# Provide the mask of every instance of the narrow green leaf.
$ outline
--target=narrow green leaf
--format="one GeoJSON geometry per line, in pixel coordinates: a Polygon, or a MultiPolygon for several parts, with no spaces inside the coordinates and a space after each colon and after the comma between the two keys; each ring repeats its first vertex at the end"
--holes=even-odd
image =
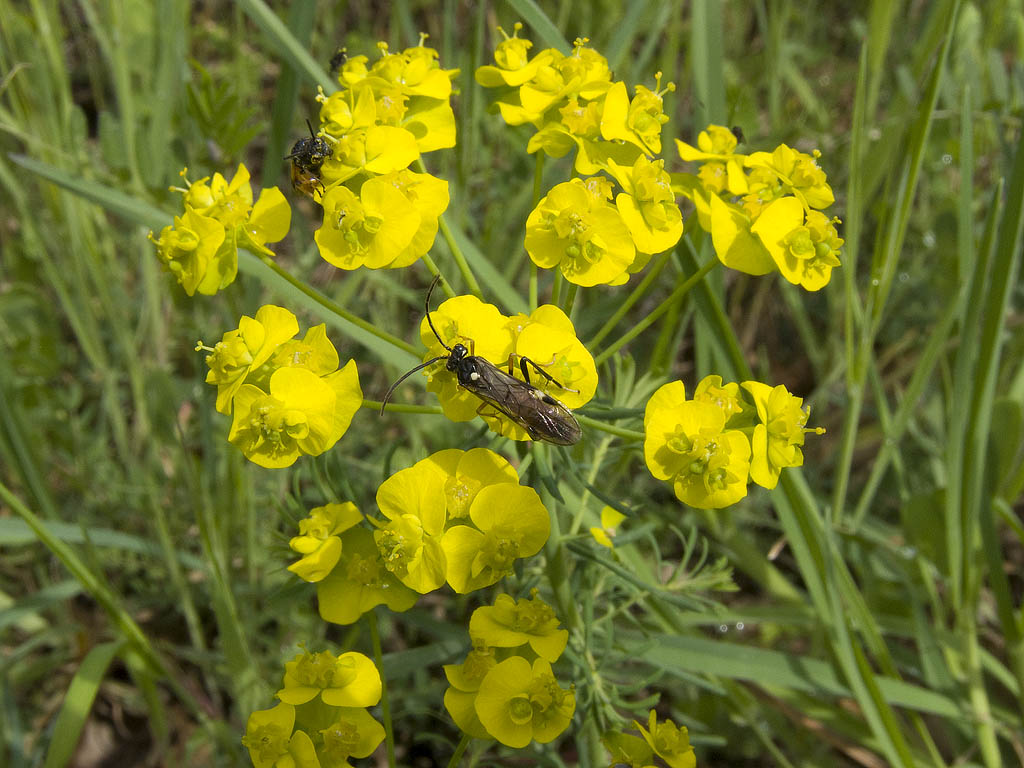
{"type": "Polygon", "coordinates": [[[534,35],[542,41],[547,46],[555,48],[564,54],[568,54],[571,49],[568,43],[557,27],[534,0],[507,0],[508,4],[516,11],[534,35]]]}
{"type": "Polygon", "coordinates": [[[312,56],[304,45],[298,41],[289,29],[281,20],[276,13],[261,0],[240,0],[239,4],[243,9],[263,31],[271,44],[280,56],[290,62],[298,71],[314,84],[322,86],[327,94],[333,93],[338,88],[327,72],[312,56]]]}
{"type": "Polygon", "coordinates": [[[99,644],[90,649],[72,680],[52,730],[53,738],[48,749],[43,768],[62,768],[70,763],[76,749],[79,738],[107,669],[114,658],[121,650],[127,641],[123,640],[99,644]]]}

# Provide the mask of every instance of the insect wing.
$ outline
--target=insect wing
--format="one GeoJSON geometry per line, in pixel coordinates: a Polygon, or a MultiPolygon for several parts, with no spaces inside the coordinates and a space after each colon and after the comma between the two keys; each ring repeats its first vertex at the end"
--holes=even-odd
{"type": "Polygon", "coordinates": [[[571,411],[554,398],[535,387],[507,374],[483,358],[472,357],[478,378],[474,381],[461,383],[463,387],[526,430],[530,438],[560,445],[573,445],[581,439],[582,431],[571,411]]]}

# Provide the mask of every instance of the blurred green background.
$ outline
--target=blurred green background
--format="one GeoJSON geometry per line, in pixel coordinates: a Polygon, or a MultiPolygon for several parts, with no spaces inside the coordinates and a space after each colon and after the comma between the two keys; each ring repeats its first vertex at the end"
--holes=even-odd
{"type": "MultiPolygon", "coordinates": [[[[592,638],[599,663],[625,663],[633,689],[618,685],[626,723],[652,694],[697,744],[698,765],[987,765],[1024,763],[1024,525],[1021,520],[1024,353],[1019,276],[1024,19],[1021,1],[828,4],[700,0],[318,3],[0,0],[0,734],[3,765],[248,765],[240,740],[249,711],[266,707],[297,644],[365,647],[361,630],[326,626],[315,614],[313,591],[284,571],[296,520],[325,499],[352,499],[368,512],[380,480],[434,450],[487,443],[476,427],[425,415],[386,418],[362,410],[336,449],[279,474],[250,465],[229,444],[195,341],[213,341],[265,301],[291,306],[304,324],[326,320],[245,259],[238,281],[216,297],[189,299],[160,269],[147,236],[178,212],[181,167],[194,179],[246,163],[258,185],[289,187],[284,155],[316,114],[315,91],[337,47],[374,57],[378,39],[399,51],[427,32],[444,68],[456,67],[458,147],[425,157],[427,168],[452,184],[448,222],[508,284],[526,290],[522,227],[532,204],[533,158],[524,153],[530,130],[503,126],[471,72],[491,60],[496,28],[522,20],[536,50],[584,36],[609,59],[616,79],[652,86],[656,70],[677,84],[664,137],[667,168],[681,169],[671,136],[689,141],[709,122],[741,126],[751,149],[820,148],[847,242],[843,267],[824,291],[808,295],[779,280],[719,272],[707,291],[631,344],[602,389],[604,402],[637,407],[634,391],[664,380],[730,372],[711,319],[718,299],[756,376],[804,396],[827,435],[809,440],[805,472],[722,513],[687,511],[640,474],[636,445],[610,440],[585,456],[607,491],[634,503],[664,550],[636,548],[654,571],[688,551],[664,531],[693,535],[712,565],[685,571],[684,602],[664,603],[583,566],[576,587],[605,612],[620,602],[638,614],[629,632],[592,638]],[[737,590],[703,598],[731,567],[737,590]]],[[[461,659],[472,601],[444,592],[386,623],[386,678],[399,697],[394,715],[402,765],[445,764],[459,735],[440,705],[444,664],[461,659]]],[[[426,271],[342,273],[321,262],[312,241],[320,210],[299,199],[279,261],[355,313],[415,343],[426,271]]],[[[407,363],[331,328],[343,360],[356,357],[366,397],[377,399],[407,363]]],[[[600,765],[600,753],[571,730],[559,749],[489,754],[480,764],[600,765]]],[[[593,290],[587,297],[580,337],[590,336],[617,294],[593,290]]],[[[674,288],[668,280],[632,316],[640,318],[674,288]]],[[[565,179],[565,165],[548,164],[546,185],[565,179]]],[[[440,237],[433,256],[446,269],[448,249],[440,237]]]]}

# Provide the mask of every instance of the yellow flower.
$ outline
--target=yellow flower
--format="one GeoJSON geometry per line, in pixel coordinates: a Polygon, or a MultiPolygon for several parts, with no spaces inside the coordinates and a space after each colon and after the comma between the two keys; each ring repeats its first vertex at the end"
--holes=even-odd
{"type": "Polygon", "coordinates": [[[489,88],[505,86],[517,87],[534,78],[539,68],[549,62],[551,58],[550,49],[529,60],[528,51],[534,45],[530,40],[518,37],[518,33],[522,28],[522,23],[515,22],[513,37],[509,37],[502,28],[498,26],[498,30],[505,38],[497,44],[494,54],[496,66],[486,65],[479,67],[475,73],[475,79],[481,86],[489,88]]]}
{"type": "Polygon", "coordinates": [[[380,178],[371,178],[363,183],[358,197],[346,187],[336,186],[328,190],[323,199],[324,218],[322,226],[315,232],[314,238],[324,259],[335,266],[349,270],[364,266],[374,269],[384,267],[399,257],[412,241],[420,226],[420,215],[414,206],[394,184],[380,178]]]}
{"type": "Polygon", "coordinates": [[[489,671],[481,683],[474,706],[482,724],[491,736],[507,746],[523,748],[533,741],[549,743],[568,727],[575,709],[575,695],[573,691],[560,688],[552,673],[550,663],[543,659],[538,659],[532,664],[516,655],[498,664],[489,671]]]}
{"type": "Polygon", "coordinates": [[[516,648],[528,644],[534,653],[550,662],[556,661],[565,649],[568,638],[568,630],[558,628],[559,621],[552,608],[538,597],[534,588],[529,599],[514,600],[511,596],[502,594],[497,597],[493,606],[481,606],[473,612],[469,627],[470,635],[495,648],[516,648]]]}
{"type": "Polygon", "coordinates": [[[370,756],[385,738],[385,729],[364,708],[342,707],[334,710],[334,720],[329,726],[318,731],[320,742],[317,752],[321,768],[332,768],[350,765],[349,758],[364,758],[370,756]]]}
{"type": "Polygon", "coordinates": [[[174,225],[165,227],[158,238],[149,237],[156,244],[158,256],[164,268],[172,274],[190,297],[197,292],[206,295],[212,295],[233,280],[237,267],[237,261],[233,272],[230,263],[218,258],[225,238],[225,229],[217,220],[200,214],[187,207],[183,215],[174,219],[174,225]]]}
{"type": "Polygon", "coordinates": [[[663,110],[663,94],[675,90],[675,83],[668,83],[665,88],[661,88],[661,72],[656,74],[656,89],[653,91],[641,85],[637,86],[632,101],[628,99],[625,83],[619,82],[613,83],[606,95],[601,124],[601,135],[608,141],[620,140],[638,146],[647,154],[653,156],[661,153],[661,127],[670,120],[663,110]]]}
{"type": "Polygon", "coordinates": [[[751,221],[739,206],[724,202],[716,193],[708,196],[710,215],[709,225],[713,244],[719,260],[726,266],[751,275],[762,275],[776,270],[776,263],[760,239],[752,232],[751,221]]]}
{"type": "Polygon", "coordinates": [[[820,210],[829,207],[834,201],[834,195],[827,181],[825,173],[817,164],[817,158],[821,155],[817,151],[812,155],[794,150],[782,143],[772,153],[762,152],[755,152],[746,157],[745,164],[748,168],[765,168],[776,176],[786,189],[796,196],[804,206],[820,210]]]}
{"type": "Polygon", "coordinates": [[[610,549],[614,548],[613,539],[617,532],[618,526],[626,519],[625,515],[609,506],[604,506],[601,512],[601,527],[590,527],[590,532],[598,544],[610,549]]]}
{"type": "Polygon", "coordinates": [[[727,426],[732,424],[736,417],[741,416],[747,410],[740,396],[739,384],[735,382],[724,384],[720,375],[708,375],[697,384],[692,399],[699,402],[707,402],[720,408],[726,416],[727,426]]]}
{"type": "Polygon", "coordinates": [[[769,489],[776,487],[782,467],[803,465],[802,447],[806,431],[822,433],[824,429],[809,430],[805,428],[809,415],[809,410],[802,408],[802,399],[793,395],[782,385],[771,387],[758,381],[745,381],[742,386],[753,396],[760,422],[754,428],[752,439],[752,457],[749,476],[755,483],[769,489]]]}
{"type": "Polygon", "coordinates": [[[255,319],[245,315],[240,318],[238,329],[226,332],[206,358],[209,369],[205,381],[218,387],[216,410],[229,415],[234,395],[251,374],[268,361],[277,348],[298,333],[298,324],[295,315],[287,309],[273,305],[264,305],[256,313],[255,319]]]}
{"type": "Polygon", "coordinates": [[[654,478],[670,481],[678,499],[691,506],[704,509],[722,508],[746,496],[751,447],[747,437],[739,430],[725,429],[726,415],[723,409],[707,402],[686,401],[683,382],[677,381],[664,385],[656,391],[647,404],[645,412],[645,460],[654,478]]]}
{"type": "Polygon", "coordinates": [[[389,610],[397,612],[406,611],[414,605],[418,597],[417,593],[402,584],[384,565],[371,532],[364,528],[352,528],[341,534],[342,552],[339,562],[329,575],[317,583],[318,606],[321,617],[328,622],[345,625],[351,624],[358,620],[362,614],[381,604],[386,604],[389,610]]]}
{"type": "Polygon", "coordinates": [[[362,396],[354,361],[350,361],[345,368],[323,378],[303,368],[281,368],[270,377],[269,394],[252,385],[243,384],[234,397],[234,418],[228,438],[253,462],[268,468],[288,467],[301,455],[319,455],[333,446],[346,430],[352,417],[361,404],[362,396]]]}
{"type": "Polygon", "coordinates": [[[531,488],[510,483],[486,486],[477,495],[470,507],[470,519],[473,525],[454,525],[443,534],[441,544],[447,559],[447,581],[457,593],[462,594],[494,584],[510,571],[516,559],[531,556],[537,553],[547,540],[550,530],[550,519],[547,511],[536,492],[531,488]]]}
{"type": "Polygon", "coordinates": [[[688,728],[677,726],[669,719],[661,723],[657,722],[656,712],[652,709],[649,715],[648,729],[646,729],[635,720],[632,725],[639,730],[644,739],[657,755],[663,759],[670,768],[695,768],[696,760],[694,752],[688,738],[688,728]]]}
{"type": "Polygon", "coordinates": [[[446,575],[446,557],[441,545],[441,537],[446,521],[446,501],[445,488],[447,477],[442,468],[428,458],[394,474],[382,483],[377,492],[377,505],[388,520],[374,523],[379,527],[373,535],[385,565],[403,584],[422,594],[432,591],[444,583],[446,575]]]}
{"type": "Polygon", "coordinates": [[[534,264],[547,269],[558,267],[566,279],[575,284],[587,287],[611,283],[625,275],[636,253],[630,232],[618,211],[608,203],[591,194],[579,178],[554,186],[527,218],[525,246],[534,264]]]}
{"type": "Polygon", "coordinates": [[[790,282],[811,291],[817,291],[829,282],[832,269],[841,265],[837,253],[843,242],[838,236],[834,224],[819,211],[809,211],[805,222],[803,205],[794,197],[783,197],[770,204],[752,225],[751,231],[758,236],[784,277],[790,282]]]}
{"type": "Polygon", "coordinates": [[[444,697],[444,705],[458,727],[465,733],[474,738],[488,739],[492,738],[480,721],[475,709],[476,697],[484,677],[498,663],[494,657],[494,650],[475,638],[473,647],[461,665],[445,665],[443,669],[450,686],[446,691],[444,697]]]}
{"type": "Polygon", "coordinates": [[[340,534],[362,521],[363,516],[352,502],[341,504],[333,503],[311,509],[308,517],[299,522],[300,535],[292,538],[289,542],[289,547],[304,557],[288,566],[288,570],[296,574],[305,581],[312,582],[320,581],[330,573],[340,559],[342,548],[340,534]]]}
{"type": "Polygon", "coordinates": [[[427,460],[445,473],[444,492],[446,513],[448,522],[468,517],[470,508],[480,490],[486,486],[504,483],[519,483],[519,477],[509,462],[499,455],[485,448],[475,448],[468,451],[449,449],[432,454],[427,460]]]}
{"type": "Polygon", "coordinates": [[[303,652],[285,664],[283,687],[275,696],[283,702],[296,706],[305,704],[319,696],[323,703],[329,706],[346,707],[367,707],[376,705],[381,699],[382,687],[380,675],[374,663],[366,656],[357,652],[348,652],[336,657],[328,651],[316,653],[303,652]]]}
{"type": "Polygon", "coordinates": [[[252,712],[248,718],[245,736],[242,739],[242,743],[248,750],[255,768],[273,768],[289,764],[285,761],[290,755],[294,741],[293,734],[295,719],[295,707],[289,704],[282,703],[270,709],[252,712]]]}
{"type": "Polygon", "coordinates": [[[433,245],[439,226],[438,219],[447,208],[450,200],[447,182],[431,175],[404,170],[379,177],[381,181],[390,183],[403,194],[413,206],[420,216],[420,223],[408,246],[392,261],[385,266],[390,269],[401,268],[412,264],[428,252],[433,245]]]}
{"type": "Polygon", "coordinates": [[[676,204],[669,174],[664,171],[664,160],[652,161],[641,155],[631,168],[623,168],[613,161],[608,162],[609,170],[625,191],[616,196],[616,206],[629,229],[637,250],[647,254],[657,254],[669,249],[677,243],[683,232],[682,213],[676,204]]]}

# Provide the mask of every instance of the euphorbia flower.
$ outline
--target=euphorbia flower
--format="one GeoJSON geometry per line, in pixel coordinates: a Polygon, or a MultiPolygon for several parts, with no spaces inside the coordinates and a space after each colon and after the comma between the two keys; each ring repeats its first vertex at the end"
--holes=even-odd
{"type": "Polygon", "coordinates": [[[568,630],[558,628],[559,621],[552,608],[538,597],[536,588],[529,598],[515,600],[509,595],[498,595],[493,606],[481,606],[473,612],[469,627],[470,634],[490,646],[497,648],[516,648],[528,644],[535,654],[550,662],[556,661],[565,649],[568,638],[568,630]]]}
{"type": "Polygon", "coordinates": [[[234,273],[218,257],[225,238],[225,229],[217,220],[200,214],[187,207],[182,216],[175,216],[173,226],[167,226],[162,230],[159,238],[150,237],[157,247],[157,253],[164,267],[173,275],[190,297],[197,292],[211,296],[234,279],[234,273]]]}
{"type": "Polygon", "coordinates": [[[264,305],[256,313],[255,318],[243,315],[236,330],[227,331],[205,359],[209,369],[205,381],[218,387],[216,410],[227,415],[231,412],[231,402],[235,394],[251,373],[267,362],[278,347],[298,333],[298,323],[295,315],[287,309],[273,305],[264,305]]]}
{"type": "Polygon", "coordinates": [[[321,768],[340,768],[344,766],[350,766],[349,759],[369,757],[385,739],[385,731],[382,725],[378,722],[363,708],[341,707],[334,710],[335,719],[329,726],[318,731],[319,741],[317,752],[321,768]]]}
{"type": "Polygon", "coordinates": [[[320,581],[331,572],[340,558],[342,550],[341,534],[362,520],[363,516],[352,502],[341,504],[333,503],[311,509],[308,517],[299,522],[300,535],[292,538],[289,542],[289,547],[304,557],[288,566],[288,570],[296,574],[305,581],[314,582],[320,581]]]}
{"type": "Polygon", "coordinates": [[[634,719],[633,726],[640,731],[644,739],[657,755],[663,759],[668,764],[669,768],[696,768],[696,758],[688,737],[688,728],[677,726],[670,720],[666,720],[662,723],[657,722],[656,712],[652,709],[649,714],[649,720],[647,730],[634,719]]]}
{"type": "Polygon", "coordinates": [[[397,612],[405,611],[414,605],[418,597],[417,593],[402,584],[384,565],[371,532],[364,528],[352,528],[342,533],[342,553],[338,563],[328,576],[316,583],[319,611],[322,618],[331,623],[347,625],[356,622],[361,615],[379,604],[386,604],[389,610],[397,612]]]}
{"type": "Polygon", "coordinates": [[[364,266],[375,269],[386,266],[400,255],[410,245],[420,226],[420,216],[414,205],[393,184],[378,178],[371,178],[363,183],[358,198],[348,187],[336,186],[328,190],[323,199],[324,222],[314,235],[322,257],[335,266],[349,270],[364,266]]]}
{"type": "Polygon", "coordinates": [[[475,448],[468,451],[456,449],[447,449],[433,454],[425,460],[441,469],[445,473],[444,494],[447,522],[468,517],[470,508],[480,490],[486,486],[503,483],[519,483],[519,476],[509,462],[499,455],[485,448],[475,448]]]}
{"type": "Polygon", "coordinates": [[[444,533],[441,544],[447,558],[447,581],[457,593],[462,594],[494,584],[508,572],[516,559],[531,556],[537,553],[547,540],[550,530],[550,518],[536,491],[531,488],[508,483],[487,486],[478,493],[470,508],[470,518],[475,528],[468,525],[454,525],[444,533]]]}
{"type": "Polygon", "coordinates": [[[613,283],[625,274],[636,253],[628,227],[615,207],[591,194],[578,178],[555,186],[538,204],[527,219],[525,245],[534,264],[547,269],[558,267],[568,281],[582,286],[613,283]]]}
{"type": "Polygon", "coordinates": [[[274,468],[289,466],[301,455],[318,455],[332,447],[346,430],[362,400],[354,360],[343,369],[323,378],[303,368],[281,368],[270,377],[269,394],[252,385],[243,384],[234,397],[234,418],[228,440],[239,447],[251,461],[265,467],[274,468]]]}
{"type": "Polygon", "coordinates": [[[649,254],[660,253],[674,246],[683,233],[682,213],[676,204],[669,174],[664,171],[664,160],[652,161],[641,155],[631,168],[624,168],[613,162],[609,162],[609,171],[621,185],[624,191],[616,196],[616,206],[629,229],[637,250],[649,254]]]}
{"type": "Polygon", "coordinates": [[[793,395],[782,385],[774,387],[755,381],[745,381],[742,386],[753,396],[760,422],[754,428],[752,439],[752,456],[750,470],[751,480],[768,489],[776,487],[782,467],[803,465],[803,455],[801,449],[806,431],[822,433],[824,429],[810,430],[805,428],[809,415],[809,410],[802,408],[802,399],[793,395]]]}
{"type": "Polygon", "coordinates": [[[480,721],[475,709],[476,698],[481,684],[487,674],[497,663],[494,654],[494,650],[478,639],[474,639],[473,647],[461,665],[445,665],[443,669],[450,686],[444,694],[444,705],[458,727],[465,733],[472,737],[485,739],[492,738],[480,721]]]}
{"type": "Polygon", "coordinates": [[[655,392],[646,405],[644,455],[649,469],[655,478],[670,481],[678,499],[691,506],[704,509],[722,508],[746,496],[751,444],[740,430],[725,429],[726,415],[722,409],[708,402],[686,401],[683,382],[677,381],[664,385],[655,392]]]}
{"type": "Polygon", "coordinates": [[[336,656],[327,651],[316,653],[304,652],[285,664],[284,687],[275,694],[283,702],[297,706],[311,701],[318,696],[326,705],[341,707],[367,707],[376,705],[380,701],[382,690],[380,674],[373,662],[363,654],[356,652],[349,652],[336,656]]]}
{"type": "Polygon", "coordinates": [[[394,474],[382,483],[377,492],[377,505],[388,520],[378,522],[374,537],[385,565],[405,585],[422,594],[440,587],[444,582],[446,574],[446,557],[441,545],[441,536],[446,521],[445,472],[428,458],[394,474]]]}
{"type": "Polygon", "coordinates": [[[838,237],[834,224],[823,214],[818,211],[810,211],[804,220],[804,208],[796,197],[783,197],[770,204],[761,214],[751,227],[751,231],[758,236],[784,277],[790,282],[811,291],[819,290],[829,282],[832,269],[841,265],[837,255],[844,241],[838,237]]]}
{"type": "Polygon", "coordinates": [[[282,703],[270,709],[251,712],[249,717],[242,743],[248,750],[255,768],[283,768],[288,765],[295,766],[294,762],[289,763],[293,746],[297,746],[293,734],[295,719],[295,707],[286,703],[282,703]]]}
{"type": "Polygon", "coordinates": [[[481,683],[474,706],[482,724],[493,737],[503,744],[516,748],[523,748],[533,741],[549,743],[568,727],[575,709],[575,695],[573,690],[560,688],[552,673],[550,663],[543,659],[537,659],[532,665],[522,657],[514,656],[498,664],[489,671],[481,683]]]}

